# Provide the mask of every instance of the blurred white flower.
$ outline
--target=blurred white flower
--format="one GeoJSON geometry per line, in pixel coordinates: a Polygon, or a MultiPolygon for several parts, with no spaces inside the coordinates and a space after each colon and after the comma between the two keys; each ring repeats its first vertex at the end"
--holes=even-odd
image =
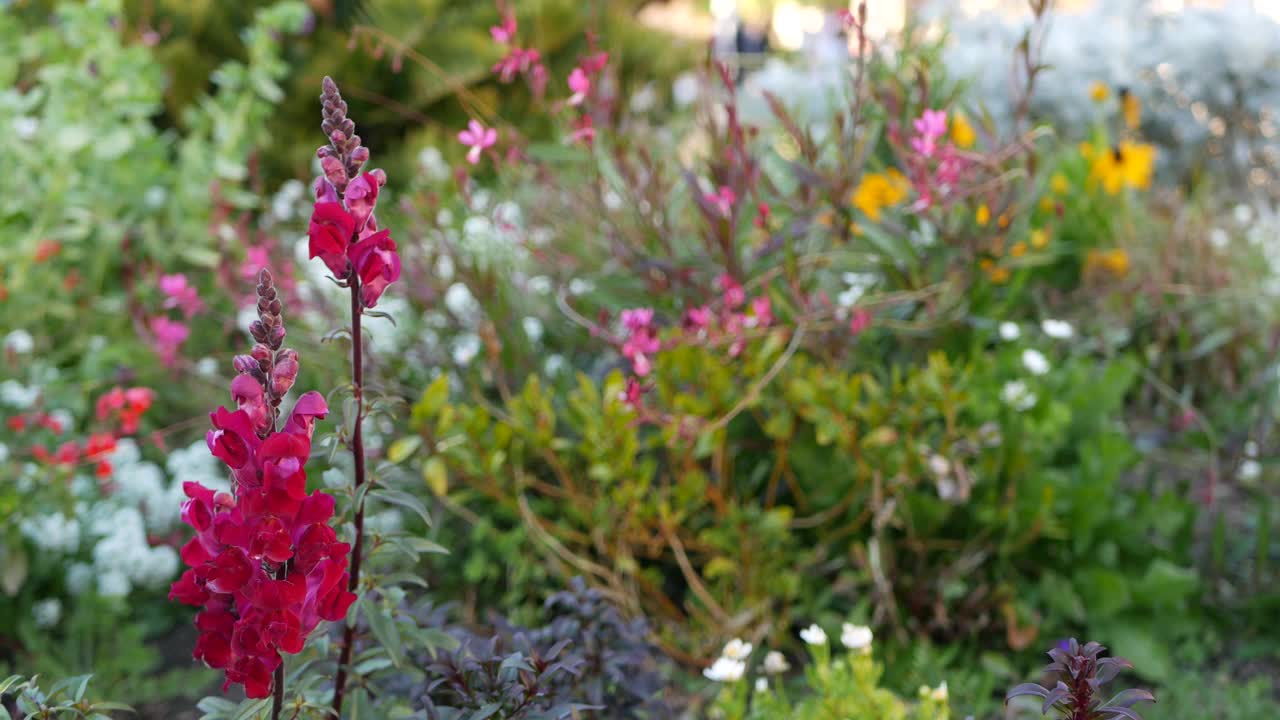
{"type": "Polygon", "coordinates": [[[1021,332],[1019,326],[1013,322],[1007,321],[1000,323],[998,330],[1000,338],[1006,341],[1013,341],[1019,339],[1021,332]]]}
{"type": "Polygon", "coordinates": [[[1237,475],[1238,479],[1242,481],[1249,482],[1255,481],[1261,476],[1262,470],[1262,465],[1258,460],[1252,459],[1246,459],[1240,466],[1237,475]]]}
{"type": "Polygon", "coordinates": [[[482,308],[468,287],[462,282],[452,284],[446,291],[444,301],[446,308],[462,322],[471,322],[478,319],[482,308]]]}
{"type": "Polygon", "coordinates": [[[442,254],[438,256],[433,268],[437,278],[445,282],[451,281],[455,275],[455,264],[453,259],[449,254],[442,254]]]}
{"type": "Polygon", "coordinates": [[[67,554],[75,552],[79,548],[81,540],[81,529],[79,521],[74,517],[68,517],[61,512],[39,515],[23,518],[19,525],[22,534],[39,549],[46,552],[67,554]]]}
{"type": "Polygon", "coordinates": [[[777,651],[769,651],[766,655],[763,664],[763,669],[765,673],[772,674],[780,674],[785,672],[790,669],[790,665],[783,654],[777,651]]]}
{"type": "Polygon", "coordinates": [[[128,595],[132,588],[131,584],[127,576],[122,572],[115,570],[100,574],[97,578],[97,593],[104,597],[123,597],[128,595]]]}
{"type": "Polygon", "coordinates": [[[468,366],[478,355],[482,347],[482,343],[478,335],[474,333],[466,333],[460,335],[453,340],[451,352],[453,361],[460,366],[468,366]]]}
{"type": "Polygon", "coordinates": [[[1019,411],[1028,410],[1036,404],[1037,398],[1035,394],[1030,391],[1026,383],[1020,380],[1006,382],[1001,391],[1002,401],[1019,411]]]}
{"type": "Polygon", "coordinates": [[[417,158],[419,164],[424,171],[428,179],[437,182],[443,181],[448,179],[450,171],[441,151],[433,146],[427,146],[420,151],[417,158]]]}
{"type": "Polygon", "coordinates": [[[528,279],[527,284],[528,290],[539,295],[545,295],[551,292],[552,286],[552,280],[546,276],[535,276],[528,279]]]}
{"type": "Polygon", "coordinates": [[[799,633],[802,640],[807,644],[814,646],[826,645],[828,639],[824,630],[816,624],[812,624],[799,633]]]}
{"type": "Polygon", "coordinates": [[[448,227],[452,225],[454,218],[452,211],[446,208],[443,208],[437,212],[436,223],[442,227],[448,227]]]}
{"type": "Polygon", "coordinates": [[[542,323],[538,318],[532,316],[528,316],[522,319],[522,326],[525,333],[531,342],[538,343],[541,339],[544,333],[544,327],[542,323]]]}
{"type": "Polygon", "coordinates": [[[703,671],[704,676],[715,682],[735,682],[741,678],[745,671],[745,662],[721,656],[712,665],[703,671]]]}
{"type": "Polygon", "coordinates": [[[1050,365],[1047,359],[1040,351],[1033,349],[1027,349],[1023,351],[1021,358],[1022,363],[1026,369],[1034,375],[1040,376],[1048,373],[1050,369],[1050,365]]]}
{"type": "Polygon", "coordinates": [[[1053,319],[1047,319],[1042,321],[1041,325],[1043,332],[1051,338],[1060,339],[1068,339],[1074,336],[1074,328],[1069,322],[1053,319]]]}
{"type": "Polygon", "coordinates": [[[3,344],[5,350],[16,354],[23,355],[31,352],[34,348],[34,339],[31,333],[24,329],[16,329],[7,334],[4,339],[3,344]]]}
{"type": "Polygon", "coordinates": [[[4,463],[8,460],[10,456],[10,452],[8,446],[0,441],[0,463],[4,463]]]}
{"type": "Polygon", "coordinates": [[[35,603],[32,607],[32,612],[34,624],[39,628],[46,629],[54,626],[60,621],[62,608],[61,601],[57,598],[48,598],[35,603]]]}
{"type": "Polygon", "coordinates": [[[754,688],[756,692],[766,692],[768,689],[768,682],[766,678],[762,677],[758,677],[755,682],[754,688]]]}
{"type": "Polygon", "coordinates": [[[1247,204],[1242,203],[1235,206],[1233,213],[1236,222],[1240,225],[1246,225],[1253,221],[1254,214],[1253,209],[1247,204]]]}
{"type": "Polygon", "coordinates": [[[214,378],[218,372],[218,361],[212,357],[204,357],[197,361],[195,368],[197,374],[206,378],[214,378]]]}
{"type": "Polygon", "coordinates": [[[642,114],[652,109],[657,104],[657,92],[653,83],[648,83],[639,90],[632,93],[629,103],[630,111],[637,114],[642,114]]]}
{"type": "Polygon", "coordinates": [[[950,463],[946,458],[939,454],[934,453],[930,455],[927,462],[930,470],[935,476],[942,477],[949,475],[951,468],[950,463]]]}
{"type": "Polygon", "coordinates": [[[158,209],[164,206],[167,199],[167,192],[165,188],[161,186],[150,186],[144,193],[144,201],[147,206],[154,209],[158,209]]]}
{"type": "Polygon", "coordinates": [[[568,288],[571,295],[578,296],[588,293],[594,290],[594,284],[588,280],[575,278],[570,281],[568,288]]]}
{"type": "Polygon", "coordinates": [[[251,304],[243,307],[237,312],[236,319],[237,326],[243,333],[248,333],[253,322],[259,319],[256,305],[251,304]]]}
{"type": "Polygon", "coordinates": [[[562,355],[554,354],[547,357],[544,363],[544,372],[548,375],[552,376],[557,375],[564,371],[569,366],[566,360],[562,355]]]}
{"type": "Polygon", "coordinates": [[[66,581],[68,591],[73,595],[79,595],[89,590],[95,578],[93,568],[87,564],[82,562],[78,562],[68,566],[66,581]]]}
{"type": "Polygon", "coordinates": [[[17,116],[12,121],[12,125],[15,135],[20,139],[26,141],[34,138],[39,129],[39,122],[36,118],[28,116],[17,116]]]}
{"type": "Polygon", "coordinates": [[[32,386],[26,386],[15,380],[6,380],[0,384],[0,402],[15,408],[25,410],[34,405],[40,394],[39,388],[32,386]]]}
{"type": "Polygon", "coordinates": [[[1228,246],[1230,239],[1229,234],[1222,228],[1214,227],[1209,234],[1209,243],[1215,248],[1220,250],[1224,249],[1228,246]]]}
{"type": "Polygon", "coordinates": [[[873,633],[870,627],[854,625],[850,623],[844,623],[842,627],[841,642],[847,649],[856,651],[869,652],[873,639],[873,633]]]}
{"type": "Polygon", "coordinates": [[[940,702],[947,702],[949,698],[949,692],[946,680],[944,680],[935,688],[929,691],[929,697],[934,700],[940,702]]]}
{"type": "Polygon", "coordinates": [[[699,95],[701,83],[697,75],[692,72],[684,72],[674,80],[672,87],[673,100],[678,107],[684,107],[694,102],[699,95]]]}
{"type": "Polygon", "coordinates": [[[1244,453],[1247,458],[1257,458],[1259,454],[1259,448],[1258,444],[1255,440],[1249,439],[1244,446],[1244,453]]]}
{"type": "Polygon", "coordinates": [[[725,645],[722,651],[722,656],[734,660],[746,660],[749,656],[753,649],[753,645],[738,638],[734,638],[725,645]]]}

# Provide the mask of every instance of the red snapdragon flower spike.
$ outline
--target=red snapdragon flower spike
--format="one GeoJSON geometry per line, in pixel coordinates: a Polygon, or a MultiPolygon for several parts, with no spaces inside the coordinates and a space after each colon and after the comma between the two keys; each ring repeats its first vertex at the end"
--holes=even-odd
{"type": "Polygon", "coordinates": [[[344,199],[348,212],[355,221],[354,232],[362,233],[375,208],[379,188],[386,183],[386,176],[381,170],[361,174],[347,185],[344,192],[344,199]]]}
{"type": "Polygon", "coordinates": [[[349,268],[346,252],[357,224],[356,220],[341,203],[342,202],[317,202],[314,206],[308,230],[310,259],[320,258],[335,276],[341,279],[347,277],[349,268]]]}

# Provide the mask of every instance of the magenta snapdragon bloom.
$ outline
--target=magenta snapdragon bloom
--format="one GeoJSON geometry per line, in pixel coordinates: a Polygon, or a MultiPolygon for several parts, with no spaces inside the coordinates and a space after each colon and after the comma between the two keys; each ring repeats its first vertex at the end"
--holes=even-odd
{"type": "Polygon", "coordinates": [[[939,110],[925,109],[920,117],[912,122],[917,135],[911,139],[911,145],[914,150],[925,157],[932,157],[936,149],[936,141],[946,133],[946,122],[947,114],[945,110],[939,110]]]}
{"type": "Polygon", "coordinates": [[[466,158],[468,162],[473,165],[478,164],[482,152],[496,144],[498,134],[495,128],[487,128],[477,120],[471,118],[466,129],[458,133],[458,140],[469,148],[466,158]]]}
{"type": "Polygon", "coordinates": [[[179,309],[187,319],[202,311],[204,306],[196,288],[190,284],[184,273],[160,275],[159,287],[166,296],[163,307],[167,309],[179,309]]]}
{"type": "Polygon", "coordinates": [[[339,542],[330,522],[334,514],[334,497],[318,491],[307,492],[305,466],[310,454],[315,422],[328,414],[325,398],[313,390],[300,396],[283,428],[277,428],[280,401],[297,374],[297,352],[280,348],[284,337],[280,303],[269,272],[262,270],[258,290],[259,319],[250,328],[256,343],[251,354],[235,357],[237,376],[230,386],[237,410],[220,407],[211,414],[212,427],[206,439],[210,452],[227,466],[233,477],[232,493],[218,493],[195,482],[185,482],[182,518],[196,533],[179,553],[188,569],[171,587],[169,599],[202,608],[194,620],[199,633],[193,655],[210,667],[224,671],[224,690],[241,683],[248,698],[265,698],[271,695],[274,671],[282,662],[281,653],[299,653],[320,621],[341,621],[357,597],[346,589],[349,545],[339,542]]]}
{"type": "Polygon", "coordinates": [[[397,247],[388,230],[379,228],[375,212],[380,191],[387,181],[386,174],[380,169],[361,172],[369,154],[354,131],[354,123],[346,117],[346,105],[332,79],[325,77],[322,98],[324,107],[322,127],[329,135],[331,143],[317,150],[326,172],[313,183],[316,200],[308,228],[309,257],[321,259],[338,280],[350,286],[360,283],[360,299],[365,307],[373,308],[388,285],[398,280],[401,270],[397,247]]]}

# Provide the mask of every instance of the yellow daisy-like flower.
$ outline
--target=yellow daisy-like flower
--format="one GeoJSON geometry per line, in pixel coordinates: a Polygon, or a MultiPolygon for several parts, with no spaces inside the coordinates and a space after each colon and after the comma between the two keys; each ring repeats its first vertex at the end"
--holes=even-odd
{"type": "Polygon", "coordinates": [[[1030,245],[1036,249],[1043,249],[1048,245],[1049,239],[1048,233],[1042,228],[1036,228],[1031,231],[1029,238],[1030,245]]]}
{"type": "Polygon", "coordinates": [[[1122,277],[1128,274],[1130,266],[1130,258],[1126,250],[1118,248],[1107,250],[1091,250],[1087,253],[1085,266],[1086,272],[1106,272],[1116,277],[1122,277]]]}
{"type": "Polygon", "coordinates": [[[1039,207],[1041,211],[1047,213],[1054,212],[1056,208],[1054,200],[1048,196],[1043,196],[1039,202],[1039,207]]]}
{"type": "Polygon", "coordinates": [[[966,148],[973,146],[977,138],[976,131],[963,114],[956,113],[951,122],[951,139],[957,147],[966,148]]]}
{"type": "Polygon", "coordinates": [[[1004,267],[995,267],[988,270],[988,275],[991,281],[996,284],[1003,284],[1009,281],[1011,274],[1009,269],[1004,267]]]}
{"type": "Polygon", "coordinates": [[[1052,192],[1057,195],[1064,195],[1070,190],[1070,184],[1066,176],[1061,173],[1057,173],[1052,176],[1050,183],[1050,187],[1052,192]]]}
{"type": "Polygon", "coordinates": [[[984,226],[988,224],[990,220],[991,212],[989,208],[986,204],[982,204],[977,209],[975,213],[975,221],[980,226],[984,226]]]}
{"type": "Polygon", "coordinates": [[[1011,223],[1011,219],[1008,213],[1002,213],[997,219],[997,223],[1000,229],[1007,229],[1011,223]]]}
{"type": "Polygon", "coordinates": [[[1119,95],[1122,115],[1127,128],[1134,130],[1139,127],[1141,120],[1141,104],[1137,97],[1126,88],[1120,88],[1119,95]]]}
{"type": "Polygon", "coordinates": [[[883,173],[869,173],[864,175],[851,198],[851,203],[869,219],[874,222],[878,222],[883,208],[891,206],[903,201],[907,197],[909,186],[907,179],[897,170],[892,168],[883,173]]]}
{"type": "Polygon", "coordinates": [[[1101,184],[1106,193],[1113,195],[1118,194],[1124,186],[1145,190],[1150,186],[1155,156],[1155,148],[1148,144],[1124,142],[1105,153],[1097,153],[1093,160],[1091,171],[1091,179],[1101,184]]]}
{"type": "Polygon", "coordinates": [[[1095,81],[1090,85],[1089,92],[1090,98],[1095,102],[1104,102],[1109,96],[1109,88],[1103,83],[1099,81],[1095,81]]]}
{"type": "Polygon", "coordinates": [[[1015,258],[1023,257],[1027,251],[1027,243],[1020,241],[1014,244],[1010,249],[1010,255],[1015,258]]]}

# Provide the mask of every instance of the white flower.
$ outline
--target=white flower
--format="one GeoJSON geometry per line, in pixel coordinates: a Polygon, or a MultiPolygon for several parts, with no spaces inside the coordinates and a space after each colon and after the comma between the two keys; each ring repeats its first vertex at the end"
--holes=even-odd
{"type": "Polygon", "coordinates": [[[827,636],[824,630],[816,624],[812,624],[807,628],[802,630],[799,634],[802,640],[806,643],[813,646],[825,645],[827,642],[827,636]]]}
{"type": "Polygon", "coordinates": [[[784,655],[777,651],[769,651],[766,655],[763,664],[763,669],[766,674],[780,674],[785,672],[790,669],[789,664],[784,655]]]}
{"type": "Polygon", "coordinates": [[[577,278],[573,278],[569,284],[569,293],[575,296],[579,296],[590,292],[594,290],[594,283],[588,280],[577,278]]]}
{"type": "Polygon", "coordinates": [[[544,363],[544,372],[548,375],[552,376],[557,375],[565,371],[568,366],[568,362],[562,355],[554,354],[547,357],[544,363]]]}
{"type": "Polygon", "coordinates": [[[703,674],[710,680],[717,682],[734,682],[740,679],[745,671],[745,662],[725,657],[719,657],[711,667],[704,669],[703,674]]]}
{"type": "Polygon", "coordinates": [[[1230,239],[1229,235],[1224,229],[1215,227],[1210,232],[1209,237],[1209,241],[1212,246],[1217,249],[1225,249],[1229,243],[1230,239]]]}
{"type": "Polygon", "coordinates": [[[454,218],[452,211],[446,208],[442,208],[437,214],[436,219],[437,224],[444,228],[452,225],[454,218]]]}
{"type": "Polygon", "coordinates": [[[10,456],[10,452],[8,446],[0,441],[0,463],[4,463],[8,460],[10,456]]]}
{"type": "Polygon", "coordinates": [[[75,563],[68,567],[66,581],[68,591],[74,595],[78,595],[82,594],[89,589],[94,579],[94,572],[92,567],[85,563],[75,563]]]}
{"type": "Polygon", "coordinates": [[[39,130],[39,121],[35,118],[28,116],[18,116],[13,119],[12,124],[13,129],[18,138],[25,141],[33,138],[39,130]]]}
{"type": "Polygon", "coordinates": [[[99,575],[97,579],[97,586],[98,594],[104,597],[122,597],[127,596],[132,588],[128,578],[122,571],[114,570],[99,575]]]}
{"type": "Polygon", "coordinates": [[[1008,321],[1000,323],[998,330],[1000,338],[1006,341],[1012,341],[1016,340],[1020,337],[1021,333],[1019,326],[1013,322],[1008,321]]]}
{"type": "Polygon", "coordinates": [[[3,344],[5,350],[16,354],[23,355],[31,352],[34,347],[34,339],[30,332],[24,329],[18,329],[12,331],[5,336],[3,344]]]}
{"type": "Polygon", "coordinates": [[[1052,319],[1047,319],[1042,322],[1041,326],[1044,333],[1052,338],[1059,339],[1070,339],[1074,334],[1074,329],[1069,322],[1052,319]]]}
{"type": "Polygon", "coordinates": [[[218,371],[218,363],[216,359],[212,357],[205,357],[197,361],[195,368],[198,375],[207,378],[212,378],[216,376],[218,371]]]}
{"type": "Polygon", "coordinates": [[[630,109],[633,113],[640,114],[644,113],[652,109],[657,104],[657,93],[653,83],[648,83],[639,90],[633,93],[630,99],[629,104],[630,109]]]}
{"type": "Polygon", "coordinates": [[[942,477],[949,475],[951,469],[949,461],[944,457],[936,453],[929,456],[927,463],[930,470],[935,476],[942,477]]]}
{"type": "Polygon", "coordinates": [[[422,149],[418,155],[418,163],[426,173],[428,179],[435,181],[443,181],[449,177],[449,168],[440,150],[432,145],[422,149]]]}
{"type": "Polygon", "coordinates": [[[844,623],[842,627],[841,642],[847,649],[864,652],[869,652],[873,638],[873,633],[870,627],[864,626],[857,626],[850,623],[844,623]]]}
{"type": "Polygon", "coordinates": [[[455,274],[455,264],[453,258],[447,254],[441,254],[437,259],[434,265],[434,272],[437,278],[443,281],[448,282],[452,280],[455,274]]]}
{"type": "Polygon", "coordinates": [[[257,321],[259,317],[256,305],[251,304],[243,307],[237,312],[236,319],[237,327],[243,332],[248,333],[253,322],[257,321]]]}
{"type": "Polygon", "coordinates": [[[468,366],[478,355],[482,346],[481,339],[474,333],[467,333],[454,338],[451,354],[455,363],[461,366],[468,366]]]}
{"type": "Polygon", "coordinates": [[[735,637],[725,645],[722,651],[722,656],[734,660],[746,660],[749,656],[753,649],[753,645],[735,637]]]}
{"type": "Polygon", "coordinates": [[[768,682],[766,678],[762,677],[758,677],[755,682],[755,692],[766,692],[768,689],[768,682]]]}
{"type": "Polygon", "coordinates": [[[1259,447],[1256,441],[1252,440],[1248,440],[1244,447],[1244,453],[1247,458],[1257,458],[1259,453],[1259,447]]]}
{"type": "Polygon", "coordinates": [[[481,309],[480,305],[466,285],[460,282],[452,284],[446,291],[444,301],[449,311],[464,322],[474,318],[480,313],[481,309]]]}
{"type": "Polygon", "coordinates": [[[161,186],[150,186],[144,193],[144,203],[151,208],[156,209],[163,207],[167,198],[167,192],[165,188],[161,186]]]}
{"type": "Polygon", "coordinates": [[[1050,368],[1050,364],[1044,355],[1036,349],[1025,349],[1022,354],[1021,359],[1025,368],[1034,375],[1043,375],[1049,372],[1050,368]]]}
{"type": "Polygon", "coordinates": [[[19,525],[22,534],[40,550],[51,553],[73,553],[79,548],[81,540],[81,529],[80,524],[75,517],[67,517],[61,512],[24,518],[19,525]]]}
{"type": "Polygon", "coordinates": [[[1009,381],[1002,387],[1001,396],[1004,402],[1019,411],[1028,410],[1036,404],[1037,396],[1029,390],[1027,385],[1023,380],[1009,381]]]}
{"type": "Polygon", "coordinates": [[[59,599],[55,598],[49,598],[38,602],[32,606],[32,612],[35,625],[40,628],[48,628],[57,624],[61,617],[61,603],[59,599]]]}
{"type": "Polygon", "coordinates": [[[544,328],[542,322],[537,318],[532,316],[528,316],[522,319],[522,326],[525,333],[531,342],[536,343],[540,341],[544,333],[544,328]]]}
{"type": "Polygon", "coordinates": [[[676,78],[672,86],[673,99],[676,105],[680,107],[686,106],[692,103],[698,96],[700,92],[700,82],[696,74],[692,72],[685,72],[676,78]]]}
{"type": "Polygon", "coordinates": [[[40,394],[39,388],[34,386],[25,386],[15,380],[6,380],[0,384],[0,402],[18,409],[27,409],[34,405],[40,394]]]}
{"type": "Polygon", "coordinates": [[[1261,476],[1262,468],[1260,461],[1249,459],[1241,463],[1237,475],[1238,479],[1242,481],[1249,482],[1257,480],[1261,476]]]}
{"type": "Polygon", "coordinates": [[[1236,206],[1233,212],[1236,222],[1241,225],[1248,225],[1253,219],[1253,209],[1247,204],[1241,203],[1236,206]]]}

